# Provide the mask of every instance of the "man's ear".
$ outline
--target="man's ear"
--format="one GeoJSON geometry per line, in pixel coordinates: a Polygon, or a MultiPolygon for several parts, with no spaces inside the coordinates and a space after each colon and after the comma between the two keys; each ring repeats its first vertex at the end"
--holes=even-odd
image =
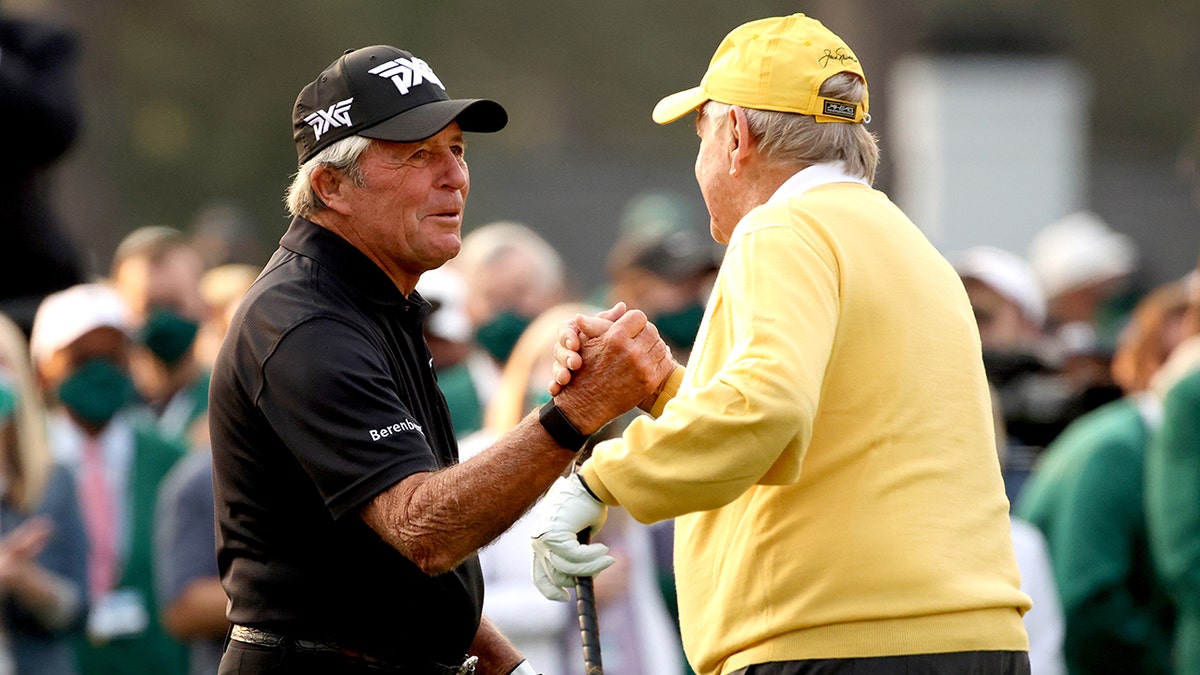
{"type": "Polygon", "coordinates": [[[735,105],[730,107],[728,123],[732,136],[732,145],[730,151],[730,175],[737,175],[744,170],[756,146],[755,141],[750,131],[748,120],[743,108],[735,105]]]}
{"type": "Polygon", "coordinates": [[[344,173],[326,165],[322,165],[314,169],[310,177],[310,184],[316,196],[330,209],[338,213],[346,214],[348,206],[346,199],[345,191],[352,186],[352,181],[344,173]]]}

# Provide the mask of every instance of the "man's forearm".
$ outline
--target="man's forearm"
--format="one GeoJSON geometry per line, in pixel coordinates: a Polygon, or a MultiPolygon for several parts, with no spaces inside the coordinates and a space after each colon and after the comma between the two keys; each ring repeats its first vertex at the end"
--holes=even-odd
{"type": "Polygon", "coordinates": [[[508,675],[524,658],[514,645],[505,637],[501,633],[485,614],[470,649],[470,654],[479,658],[475,671],[477,675],[508,675]]]}
{"type": "Polygon", "coordinates": [[[410,476],[375,498],[363,511],[363,518],[386,540],[428,574],[437,574],[448,571],[509,528],[548,488],[575,457],[575,453],[556,444],[541,426],[535,411],[484,452],[463,463],[438,472],[410,476]]]}

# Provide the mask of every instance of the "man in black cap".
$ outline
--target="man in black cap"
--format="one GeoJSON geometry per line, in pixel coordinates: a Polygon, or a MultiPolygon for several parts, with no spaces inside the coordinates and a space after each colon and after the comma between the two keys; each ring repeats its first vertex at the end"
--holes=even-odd
{"type": "Polygon", "coordinates": [[[503,107],[487,99],[449,99],[442,82],[424,61],[392,46],[374,46],[347,52],[300,92],[292,116],[300,166],[286,200],[295,217],[276,252],[238,309],[214,368],[210,400],[219,565],[232,626],[220,673],[461,673],[526,675],[536,672],[481,614],[483,587],[476,551],[507,529],[571,462],[589,434],[654,394],[666,350],[643,314],[615,307],[616,324],[588,347],[589,369],[573,385],[480,455],[460,465],[447,407],[437,386],[421,323],[431,307],[414,289],[423,271],[437,268],[459,252],[464,205],[469,185],[463,132],[496,132],[508,121],[503,107]]]}

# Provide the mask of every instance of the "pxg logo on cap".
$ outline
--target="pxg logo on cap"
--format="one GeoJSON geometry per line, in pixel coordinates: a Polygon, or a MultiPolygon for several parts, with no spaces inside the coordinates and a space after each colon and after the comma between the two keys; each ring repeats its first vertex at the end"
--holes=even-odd
{"type": "Polygon", "coordinates": [[[501,130],[507,123],[507,113],[497,102],[486,99],[450,99],[442,82],[426,62],[403,50],[385,45],[376,45],[346,52],[301,90],[293,109],[293,130],[299,160],[302,164],[333,143],[353,135],[383,140],[403,142],[419,141],[434,135],[456,119],[464,131],[492,132],[501,130]]]}

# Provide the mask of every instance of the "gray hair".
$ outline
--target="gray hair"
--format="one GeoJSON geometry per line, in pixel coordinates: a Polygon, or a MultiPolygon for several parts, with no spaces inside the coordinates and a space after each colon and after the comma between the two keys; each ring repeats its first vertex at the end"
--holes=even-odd
{"type": "MultiPolygon", "coordinates": [[[[826,162],[841,161],[847,173],[873,182],[879,158],[877,138],[860,123],[817,122],[813,116],[748,108],[744,108],[751,135],[758,141],[760,150],[767,159],[778,162],[812,164],[826,162]]],[[[822,96],[850,102],[861,102],[866,94],[866,84],[857,76],[850,73],[839,73],[826,80],[819,91],[822,96]]],[[[723,125],[732,106],[714,101],[707,101],[701,112],[717,125],[723,125]]]]}
{"type": "Polygon", "coordinates": [[[316,213],[327,208],[314,191],[311,184],[312,175],[318,167],[327,166],[342,173],[356,185],[362,187],[363,177],[359,160],[362,154],[372,143],[371,139],[355,135],[338,141],[322,150],[300,167],[287,191],[285,201],[290,215],[298,217],[309,218],[316,213]]]}

